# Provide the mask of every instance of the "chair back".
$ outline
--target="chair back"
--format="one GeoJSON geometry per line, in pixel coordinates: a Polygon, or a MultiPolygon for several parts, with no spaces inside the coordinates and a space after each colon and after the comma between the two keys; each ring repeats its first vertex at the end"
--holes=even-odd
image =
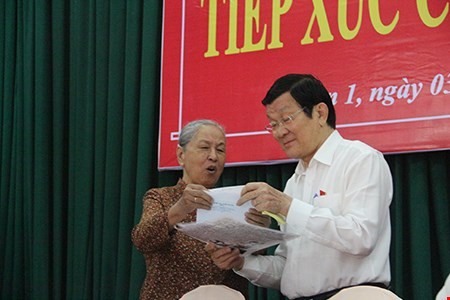
{"type": "Polygon", "coordinates": [[[368,286],[360,285],[362,286],[357,286],[346,288],[342,290],[330,298],[330,300],[362,300],[360,299],[369,300],[398,300],[402,298],[400,298],[390,290],[379,287],[373,286],[368,286]]]}
{"type": "Polygon", "coordinates": [[[239,291],[235,290],[223,285],[202,285],[191,291],[183,295],[179,300],[245,300],[244,296],[239,291]]]}

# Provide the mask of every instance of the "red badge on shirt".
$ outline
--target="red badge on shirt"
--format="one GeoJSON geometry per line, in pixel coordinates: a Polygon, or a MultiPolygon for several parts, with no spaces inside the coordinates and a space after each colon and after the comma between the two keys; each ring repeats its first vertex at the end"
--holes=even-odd
{"type": "Polygon", "coordinates": [[[319,195],[321,196],[325,196],[326,194],[326,192],[322,190],[320,190],[319,195]]]}

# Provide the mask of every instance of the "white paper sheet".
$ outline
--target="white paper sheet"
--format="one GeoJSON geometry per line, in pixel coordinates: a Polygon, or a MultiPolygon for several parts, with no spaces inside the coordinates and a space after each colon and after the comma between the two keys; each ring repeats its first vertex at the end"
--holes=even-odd
{"type": "Polygon", "coordinates": [[[236,203],[240,197],[240,193],[243,187],[242,185],[240,186],[234,186],[212,189],[207,192],[213,197],[214,201],[212,206],[210,210],[200,209],[197,210],[197,223],[201,223],[207,221],[214,220],[226,217],[245,222],[245,214],[252,206],[250,201],[247,202],[240,206],[237,206],[236,203]]]}
{"type": "Polygon", "coordinates": [[[243,186],[233,186],[229,187],[208,190],[214,201],[211,210],[197,209],[197,223],[180,223],[175,227],[180,231],[192,237],[204,242],[212,242],[219,246],[227,246],[239,249],[243,255],[248,255],[257,251],[280,243],[287,240],[297,237],[297,235],[289,234],[281,232],[281,231],[250,224],[245,221],[245,213],[252,206],[250,200],[240,207],[235,204],[239,198],[243,186]]]}

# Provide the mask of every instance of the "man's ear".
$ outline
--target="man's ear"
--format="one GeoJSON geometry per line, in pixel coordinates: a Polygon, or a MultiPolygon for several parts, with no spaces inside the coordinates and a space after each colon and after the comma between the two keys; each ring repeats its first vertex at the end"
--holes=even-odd
{"type": "Polygon", "coordinates": [[[184,164],[184,149],[180,146],[178,144],[176,151],[177,159],[180,166],[183,166],[184,164]]]}
{"type": "Polygon", "coordinates": [[[328,107],[325,103],[321,102],[315,106],[319,116],[319,122],[321,126],[322,126],[326,125],[328,117],[329,111],[328,107]]]}

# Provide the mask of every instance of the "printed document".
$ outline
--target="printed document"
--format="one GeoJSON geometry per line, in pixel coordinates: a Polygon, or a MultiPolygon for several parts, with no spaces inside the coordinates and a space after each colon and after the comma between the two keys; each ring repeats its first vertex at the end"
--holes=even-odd
{"type": "Polygon", "coordinates": [[[212,242],[219,246],[227,246],[239,249],[243,255],[248,255],[256,251],[276,245],[284,241],[297,237],[297,235],[284,233],[278,230],[263,227],[247,223],[244,215],[252,206],[250,200],[241,206],[237,206],[236,203],[239,198],[243,186],[233,186],[227,187],[212,189],[207,192],[215,199],[210,210],[197,209],[197,222],[193,223],[181,223],[177,224],[176,228],[192,237],[204,242],[212,242]]]}

